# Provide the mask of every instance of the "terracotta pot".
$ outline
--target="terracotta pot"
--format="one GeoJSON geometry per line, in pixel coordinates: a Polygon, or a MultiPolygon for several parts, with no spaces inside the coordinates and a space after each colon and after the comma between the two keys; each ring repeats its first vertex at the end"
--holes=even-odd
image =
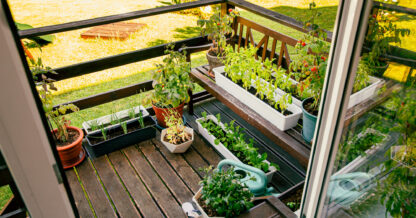
{"type": "Polygon", "coordinates": [[[155,113],[157,120],[158,125],[162,127],[167,127],[165,121],[165,115],[167,115],[169,110],[173,110],[177,111],[181,118],[183,114],[184,102],[177,107],[173,108],[160,108],[152,104],[153,109],[155,112],[155,113]]]}
{"type": "MultiPolygon", "coordinates": [[[[68,169],[73,167],[81,163],[84,159],[86,155],[84,150],[82,147],[82,140],[84,136],[84,135],[83,131],[79,128],[70,126],[66,129],[76,131],[79,133],[79,137],[74,141],[70,144],[65,146],[57,146],[58,153],[59,155],[64,169],[68,169]]],[[[55,133],[58,130],[56,129],[52,131],[55,133]]]]}

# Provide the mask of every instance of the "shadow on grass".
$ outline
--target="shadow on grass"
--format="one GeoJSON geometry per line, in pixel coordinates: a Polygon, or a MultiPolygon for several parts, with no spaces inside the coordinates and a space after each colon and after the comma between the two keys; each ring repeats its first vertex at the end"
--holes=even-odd
{"type": "MultiPolygon", "coordinates": [[[[318,7],[317,9],[321,14],[321,16],[317,19],[317,23],[320,27],[330,31],[333,31],[334,26],[337,13],[337,6],[327,6],[325,7],[318,7]]],[[[286,6],[279,6],[277,7],[269,8],[269,9],[293,18],[299,21],[304,22],[308,19],[309,19],[311,15],[311,11],[307,8],[301,8],[286,6]]]]}
{"type": "MultiPolygon", "coordinates": [[[[199,27],[194,27],[186,26],[188,27],[178,28],[177,28],[173,31],[177,32],[173,34],[173,36],[175,39],[175,41],[179,40],[188,39],[194,37],[200,36],[201,28],[199,27]]],[[[162,39],[157,39],[153,41],[147,43],[147,47],[148,45],[150,47],[159,45],[169,43],[169,41],[162,39]]]]}

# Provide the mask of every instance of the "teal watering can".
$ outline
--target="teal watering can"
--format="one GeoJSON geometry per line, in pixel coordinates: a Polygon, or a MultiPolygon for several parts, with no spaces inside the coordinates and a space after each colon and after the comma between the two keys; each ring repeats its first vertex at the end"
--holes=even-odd
{"type": "Polygon", "coordinates": [[[328,199],[329,198],[333,201],[343,205],[347,206],[362,196],[365,192],[366,183],[371,179],[371,175],[363,172],[352,172],[354,173],[340,174],[342,175],[331,176],[331,181],[330,179],[327,195],[328,199]]]}
{"type": "Polygon", "coordinates": [[[241,182],[247,185],[248,189],[253,193],[255,197],[272,195],[278,197],[279,194],[275,192],[274,188],[272,187],[267,188],[267,178],[265,173],[259,169],[230,159],[226,159],[219,162],[218,167],[217,167],[220,172],[224,166],[228,165],[234,167],[234,171],[241,176],[241,182]],[[253,181],[252,177],[254,177],[256,181],[253,181]]]}

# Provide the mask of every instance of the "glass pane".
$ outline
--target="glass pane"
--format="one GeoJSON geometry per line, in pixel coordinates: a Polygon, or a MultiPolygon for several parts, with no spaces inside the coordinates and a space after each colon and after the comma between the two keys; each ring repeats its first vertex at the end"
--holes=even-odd
{"type": "MultiPolygon", "coordinates": [[[[413,68],[416,62],[416,20],[414,16],[398,11],[384,9],[374,9],[368,20],[368,30],[349,102],[340,144],[336,154],[334,166],[326,195],[324,214],[329,217],[416,217],[416,78],[416,72],[413,68]]],[[[414,7],[413,1],[402,1],[399,5],[405,7],[414,7]]],[[[389,1],[394,5],[398,1],[389,1]]]]}

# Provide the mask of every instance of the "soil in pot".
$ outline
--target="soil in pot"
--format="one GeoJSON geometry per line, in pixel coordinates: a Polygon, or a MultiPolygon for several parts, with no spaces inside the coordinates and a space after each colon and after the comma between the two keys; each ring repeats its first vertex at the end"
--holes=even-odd
{"type": "MultiPolygon", "coordinates": [[[[270,104],[268,100],[264,98],[265,99],[257,98],[259,99],[263,101],[263,102],[267,104],[271,107],[278,111],[280,113],[282,113],[281,109],[279,108],[281,107],[276,108],[272,105],[270,104]]],[[[253,88],[255,87],[250,87],[250,89],[248,89],[248,93],[249,92],[255,96],[257,97],[256,92],[257,94],[257,89],[253,88]]],[[[291,111],[287,110],[283,113],[284,116],[291,115],[292,113],[291,111]]],[[[238,81],[237,84],[238,85],[242,88],[245,89],[243,86],[243,83],[240,81],[238,81]]],[[[227,76],[226,77],[231,80],[231,78],[227,76]]]]}
{"type": "MultiPolygon", "coordinates": [[[[106,134],[107,140],[126,134],[121,127],[116,127],[118,128],[111,129],[107,131],[107,136],[106,134]]],[[[142,129],[138,121],[137,121],[129,124],[127,124],[127,133],[129,133],[137,130],[142,129]]],[[[89,135],[89,139],[92,145],[93,144],[97,144],[101,142],[106,141],[102,136],[100,137],[90,137],[89,135]]],[[[147,126],[154,125],[152,121],[152,120],[145,119],[143,120],[145,128],[147,126]]]]}
{"type": "Polygon", "coordinates": [[[309,102],[305,102],[304,107],[309,113],[315,116],[319,115],[318,114],[318,110],[314,110],[313,107],[313,101],[307,101],[309,102]]]}
{"type": "Polygon", "coordinates": [[[299,209],[300,207],[302,197],[303,189],[298,189],[298,190],[286,199],[282,199],[282,202],[292,210],[293,212],[299,209]]]}
{"type": "Polygon", "coordinates": [[[198,203],[205,212],[209,217],[219,217],[219,216],[215,210],[209,206],[205,204],[206,203],[202,200],[201,196],[198,200],[197,198],[198,203]]]}
{"type": "Polygon", "coordinates": [[[152,104],[153,109],[154,109],[158,125],[164,127],[164,128],[167,127],[165,121],[165,117],[168,113],[169,114],[168,110],[176,110],[180,116],[181,118],[183,114],[184,102],[177,107],[171,108],[163,108],[156,106],[158,105],[152,104]]]}
{"type": "Polygon", "coordinates": [[[68,140],[64,142],[60,141],[61,140],[56,140],[56,137],[54,137],[55,142],[56,146],[61,147],[63,147],[71,144],[77,140],[80,136],[79,132],[73,129],[67,129],[68,135],[68,140]]]}

